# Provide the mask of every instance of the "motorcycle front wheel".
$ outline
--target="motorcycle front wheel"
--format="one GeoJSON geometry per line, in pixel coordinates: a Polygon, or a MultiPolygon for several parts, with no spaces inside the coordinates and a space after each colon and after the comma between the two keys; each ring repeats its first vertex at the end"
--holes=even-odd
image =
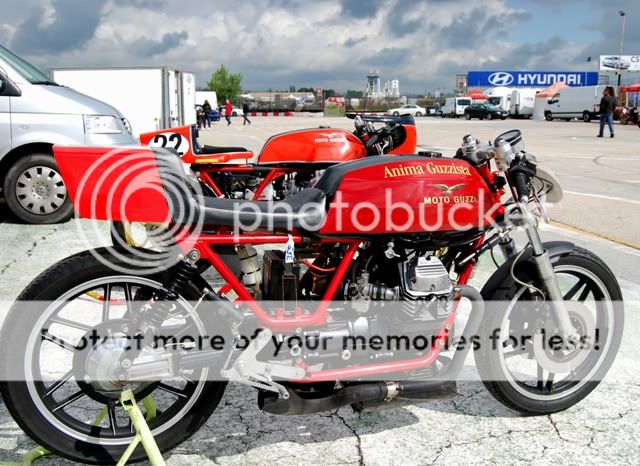
{"type": "Polygon", "coordinates": [[[598,385],[613,363],[621,341],[624,320],[621,290],[615,277],[603,261],[589,251],[576,247],[553,265],[574,328],[584,340],[584,344],[562,345],[559,332],[553,323],[551,307],[540,296],[539,292],[521,282],[541,288],[533,264],[515,268],[516,281],[511,275],[489,296],[485,296],[487,311],[480,332],[481,344],[479,350],[474,353],[477,369],[486,388],[502,404],[523,414],[536,415],[549,414],[567,409],[582,400],[598,385]]]}
{"type": "MultiPolygon", "coordinates": [[[[79,253],[56,264],[36,278],[22,293],[6,318],[0,337],[3,375],[0,390],[9,411],[17,423],[34,441],[60,456],[86,464],[113,464],[120,458],[135,435],[131,422],[118,401],[122,388],[116,383],[105,387],[104,369],[118,359],[119,344],[116,334],[136,311],[133,302],[146,302],[167,280],[167,272],[145,275],[130,267],[131,273],[118,272],[108,265],[109,260],[118,265],[120,260],[103,249],[79,253]],[[103,337],[81,356],[83,364],[78,366],[79,340],[96,328],[103,337]],[[102,377],[92,378],[94,372],[102,377]]],[[[220,381],[211,381],[206,367],[184,376],[141,382],[132,385],[136,400],[149,419],[148,424],[161,451],[168,451],[187,439],[204,424],[216,408],[224,392],[226,384],[220,381]]],[[[176,301],[170,318],[161,328],[178,334],[188,328],[200,335],[209,333],[214,325],[212,316],[195,311],[189,303],[200,297],[195,286],[188,285],[176,301]]],[[[139,444],[130,461],[142,461],[147,456],[139,444]]]]}

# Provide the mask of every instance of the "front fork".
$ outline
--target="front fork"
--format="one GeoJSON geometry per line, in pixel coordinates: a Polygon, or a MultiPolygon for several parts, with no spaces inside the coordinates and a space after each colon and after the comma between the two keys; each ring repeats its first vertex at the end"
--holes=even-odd
{"type": "MultiPolygon", "coordinates": [[[[574,336],[576,331],[572,323],[564,301],[564,297],[561,290],[548,253],[545,249],[539,235],[537,221],[535,216],[531,215],[525,223],[524,229],[532,249],[532,260],[541,281],[543,290],[547,293],[553,311],[552,315],[561,334],[566,337],[570,337],[574,336]]],[[[507,233],[499,244],[506,257],[510,258],[516,255],[515,242],[507,233]]]]}

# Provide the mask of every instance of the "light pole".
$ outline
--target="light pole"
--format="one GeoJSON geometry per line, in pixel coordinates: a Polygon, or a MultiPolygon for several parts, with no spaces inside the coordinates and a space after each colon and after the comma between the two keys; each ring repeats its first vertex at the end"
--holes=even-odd
{"type": "Polygon", "coordinates": [[[623,47],[626,18],[626,14],[623,10],[619,10],[618,14],[622,17],[622,23],[621,34],[619,54],[618,67],[617,74],[618,72],[617,82],[618,88],[621,85],[622,69],[621,65],[623,60],[621,59],[622,55],[623,47]]]}

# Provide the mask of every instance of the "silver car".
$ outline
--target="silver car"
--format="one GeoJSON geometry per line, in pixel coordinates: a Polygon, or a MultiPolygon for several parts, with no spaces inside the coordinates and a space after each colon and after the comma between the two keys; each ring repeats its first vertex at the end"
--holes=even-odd
{"type": "Polygon", "coordinates": [[[67,220],[73,213],[72,205],[52,154],[52,145],[127,145],[138,144],[137,140],[132,136],[128,122],[118,110],[102,102],[63,86],[58,85],[42,72],[0,45],[0,188],[7,205],[16,217],[28,223],[55,223],[67,220]]]}

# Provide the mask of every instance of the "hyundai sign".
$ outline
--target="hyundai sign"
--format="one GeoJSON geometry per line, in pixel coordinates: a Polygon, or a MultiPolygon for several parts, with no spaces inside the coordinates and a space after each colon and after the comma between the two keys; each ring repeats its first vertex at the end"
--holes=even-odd
{"type": "Polygon", "coordinates": [[[546,87],[558,82],[562,82],[570,86],[589,86],[598,85],[598,72],[533,72],[511,71],[470,71],[468,74],[468,87],[475,87],[503,86],[516,87],[546,87]]]}

